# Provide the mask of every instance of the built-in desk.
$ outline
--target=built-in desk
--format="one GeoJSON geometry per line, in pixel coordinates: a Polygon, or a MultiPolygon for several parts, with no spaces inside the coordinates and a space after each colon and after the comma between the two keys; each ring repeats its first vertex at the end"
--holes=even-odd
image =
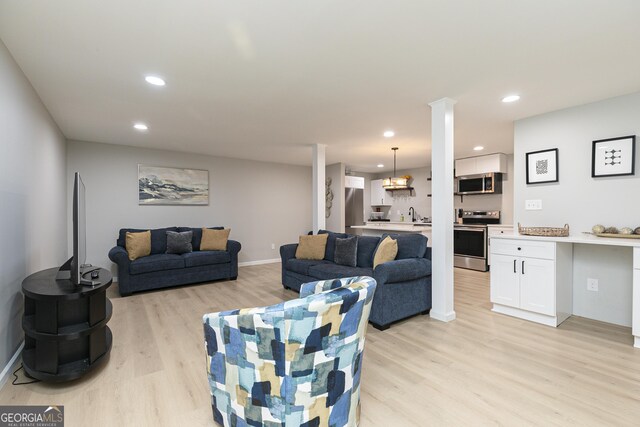
{"type": "Polygon", "coordinates": [[[633,247],[633,273],[632,296],[632,333],[634,337],[634,346],[640,348],[640,239],[604,238],[586,234],[580,234],[564,237],[524,236],[520,235],[510,236],[497,235],[491,236],[491,301],[493,305],[493,311],[556,327],[572,314],[573,264],[573,244],[582,244],[633,247]]]}

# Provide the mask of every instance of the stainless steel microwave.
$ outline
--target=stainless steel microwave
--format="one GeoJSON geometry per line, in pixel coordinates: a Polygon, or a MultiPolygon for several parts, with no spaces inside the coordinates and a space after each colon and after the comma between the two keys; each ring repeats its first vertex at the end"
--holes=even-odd
{"type": "Polygon", "coordinates": [[[461,194],[465,195],[470,194],[502,194],[502,173],[487,173],[484,174],[464,176],[458,177],[457,188],[456,194],[461,194]]]}

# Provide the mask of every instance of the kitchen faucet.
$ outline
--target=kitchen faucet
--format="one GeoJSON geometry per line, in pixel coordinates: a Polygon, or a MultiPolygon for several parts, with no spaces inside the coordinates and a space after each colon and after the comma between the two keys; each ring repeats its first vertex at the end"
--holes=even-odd
{"type": "Polygon", "coordinates": [[[409,210],[409,214],[411,214],[411,220],[412,222],[416,222],[416,219],[415,214],[416,216],[415,209],[412,207],[410,207],[409,210]]]}

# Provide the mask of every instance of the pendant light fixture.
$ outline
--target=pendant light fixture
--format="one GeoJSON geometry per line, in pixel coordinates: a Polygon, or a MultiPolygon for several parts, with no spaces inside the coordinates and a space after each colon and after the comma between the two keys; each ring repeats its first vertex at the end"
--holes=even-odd
{"type": "Polygon", "coordinates": [[[383,179],[383,185],[382,183],[383,188],[391,190],[394,189],[408,189],[408,182],[407,178],[403,177],[397,177],[396,172],[396,158],[398,147],[393,147],[392,149],[394,153],[394,162],[393,177],[388,177],[390,178],[383,179]]]}

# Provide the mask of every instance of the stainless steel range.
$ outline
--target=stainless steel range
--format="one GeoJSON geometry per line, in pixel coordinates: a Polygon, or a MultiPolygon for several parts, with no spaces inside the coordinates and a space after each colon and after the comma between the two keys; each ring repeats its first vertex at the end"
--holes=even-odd
{"type": "Polygon", "coordinates": [[[454,266],[469,269],[481,271],[488,271],[487,256],[487,224],[500,224],[500,211],[463,211],[461,216],[462,224],[454,224],[454,266]]]}

